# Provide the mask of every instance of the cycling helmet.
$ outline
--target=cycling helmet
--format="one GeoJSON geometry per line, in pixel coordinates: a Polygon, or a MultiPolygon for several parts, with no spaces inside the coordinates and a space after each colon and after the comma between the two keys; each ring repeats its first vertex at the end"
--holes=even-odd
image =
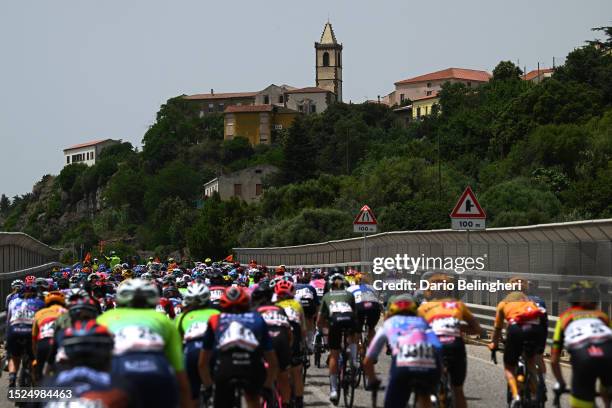
{"type": "Polygon", "coordinates": [[[435,284],[434,289],[429,289],[425,291],[425,297],[429,299],[441,299],[446,298],[453,297],[453,289],[446,289],[452,284],[454,279],[446,273],[434,273],[426,280],[431,284],[435,284]]]}
{"type": "Polygon", "coordinates": [[[186,306],[205,306],[209,303],[210,299],[210,292],[207,286],[201,283],[193,283],[187,287],[187,290],[183,298],[183,304],[186,306]]]}
{"type": "Polygon", "coordinates": [[[36,277],[32,275],[30,275],[25,277],[25,284],[28,285],[33,285],[36,279],[36,277]]]}
{"type": "Polygon", "coordinates": [[[342,269],[338,267],[334,267],[330,269],[328,273],[328,276],[332,276],[335,274],[337,274],[344,275],[344,274],[342,269]]]}
{"type": "Polygon", "coordinates": [[[11,289],[16,290],[14,289],[18,289],[18,290],[24,287],[25,285],[24,281],[20,279],[15,279],[11,284],[11,289]]]}
{"type": "Polygon", "coordinates": [[[257,306],[270,302],[272,298],[274,292],[268,280],[264,279],[265,280],[260,281],[251,294],[251,299],[253,304],[257,306]]]}
{"type": "Polygon", "coordinates": [[[412,295],[406,294],[402,294],[390,298],[388,304],[386,315],[386,318],[396,315],[416,315],[417,311],[417,304],[415,300],[412,295]]]}
{"type": "Polygon", "coordinates": [[[274,285],[274,292],[279,300],[282,299],[292,298],[295,294],[295,286],[291,281],[287,280],[282,280],[274,285]]]}
{"type": "Polygon", "coordinates": [[[100,307],[98,303],[88,295],[86,297],[78,298],[71,300],[68,307],[69,313],[71,317],[74,321],[79,320],[88,320],[97,317],[100,313],[100,307]]]}
{"type": "Polygon", "coordinates": [[[151,273],[145,272],[140,277],[140,278],[148,281],[152,281],[153,279],[153,277],[151,273]]]}
{"type": "Polygon", "coordinates": [[[114,344],[113,337],[106,327],[96,324],[96,320],[88,320],[86,321],[78,321],[71,327],[67,328],[64,332],[64,337],[62,346],[69,360],[73,363],[87,361],[86,365],[101,366],[107,365],[111,358],[114,344]]]}
{"type": "Polygon", "coordinates": [[[130,279],[121,283],[117,289],[116,298],[118,306],[141,308],[155,307],[157,304],[159,299],[158,288],[151,282],[140,279],[130,279]]]}
{"type": "Polygon", "coordinates": [[[47,293],[44,299],[45,305],[45,306],[49,306],[53,304],[58,304],[62,306],[66,305],[65,304],[65,297],[63,293],[58,291],[54,291],[47,293]]]}
{"type": "Polygon", "coordinates": [[[567,298],[568,302],[573,303],[584,303],[588,304],[593,303],[597,303],[599,298],[599,291],[595,284],[591,281],[585,280],[579,280],[581,281],[574,282],[569,288],[567,292],[567,298]]]}
{"type": "Polygon", "coordinates": [[[48,282],[45,278],[39,277],[40,278],[36,278],[34,284],[37,288],[40,288],[44,289],[49,287],[49,283],[48,282]]]}
{"type": "Polygon", "coordinates": [[[221,270],[217,268],[215,268],[210,272],[208,277],[211,285],[224,285],[225,281],[223,277],[223,274],[221,270]]]}
{"type": "Polygon", "coordinates": [[[283,275],[285,273],[286,269],[284,265],[279,265],[275,270],[275,274],[278,275],[283,275]]]}
{"type": "Polygon", "coordinates": [[[165,275],[162,279],[163,284],[174,284],[176,281],[175,277],[173,275],[169,274],[167,275],[165,275]]]}
{"type": "Polygon", "coordinates": [[[322,273],[321,269],[314,269],[312,273],[312,279],[322,279],[322,273]]]}
{"type": "Polygon", "coordinates": [[[122,272],[122,277],[125,281],[125,279],[130,279],[134,277],[134,274],[132,270],[131,269],[127,269],[122,272]]]}
{"type": "Polygon", "coordinates": [[[162,291],[162,296],[166,298],[176,298],[180,297],[179,292],[176,287],[172,286],[171,286],[164,288],[162,291]]]}
{"type": "Polygon", "coordinates": [[[249,307],[250,301],[249,296],[246,289],[242,287],[238,286],[231,286],[226,288],[220,299],[220,306],[223,311],[233,313],[231,312],[237,313],[246,311],[249,307]]]}
{"type": "Polygon", "coordinates": [[[346,283],[344,275],[340,273],[333,273],[329,278],[329,283],[331,287],[331,288],[340,289],[344,289],[346,283]]]}

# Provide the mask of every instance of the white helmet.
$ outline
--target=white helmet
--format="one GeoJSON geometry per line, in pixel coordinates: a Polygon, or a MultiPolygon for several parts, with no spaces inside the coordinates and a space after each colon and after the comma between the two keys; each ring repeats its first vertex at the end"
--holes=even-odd
{"type": "Polygon", "coordinates": [[[183,296],[183,304],[186,306],[203,306],[207,305],[210,300],[210,292],[207,286],[201,283],[195,282],[187,287],[187,291],[183,296]]]}
{"type": "Polygon", "coordinates": [[[125,307],[138,307],[143,308],[156,306],[159,300],[159,293],[157,287],[152,282],[141,279],[130,279],[122,282],[117,289],[116,297],[117,305],[125,307]]]}

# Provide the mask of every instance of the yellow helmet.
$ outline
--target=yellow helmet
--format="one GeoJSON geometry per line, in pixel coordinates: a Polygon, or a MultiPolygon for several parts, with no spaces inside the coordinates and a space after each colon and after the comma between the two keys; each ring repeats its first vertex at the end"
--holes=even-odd
{"type": "Polygon", "coordinates": [[[45,295],[44,301],[46,306],[48,306],[54,303],[65,305],[65,297],[63,293],[59,291],[51,291],[45,295]]]}
{"type": "Polygon", "coordinates": [[[123,279],[130,279],[134,277],[133,271],[130,269],[128,269],[124,271],[123,270],[122,275],[123,279]]]}
{"type": "Polygon", "coordinates": [[[418,307],[416,302],[412,295],[406,294],[401,294],[393,297],[389,299],[386,314],[386,318],[396,315],[411,315],[413,316],[417,314],[417,309],[418,307]]]}

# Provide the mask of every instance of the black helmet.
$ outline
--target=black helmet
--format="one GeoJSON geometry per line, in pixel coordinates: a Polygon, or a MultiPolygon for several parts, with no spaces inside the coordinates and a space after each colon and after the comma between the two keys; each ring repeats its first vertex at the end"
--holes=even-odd
{"type": "Polygon", "coordinates": [[[582,280],[574,283],[569,287],[567,294],[567,298],[568,302],[573,303],[597,303],[599,298],[599,290],[593,282],[586,280],[582,280]]]}
{"type": "Polygon", "coordinates": [[[96,320],[90,320],[86,321],[78,321],[71,327],[67,328],[64,332],[64,338],[62,345],[69,360],[74,364],[78,363],[100,367],[107,366],[111,359],[114,342],[111,333],[103,326],[96,324],[96,320]]]}
{"type": "Polygon", "coordinates": [[[330,277],[336,274],[339,274],[344,275],[344,271],[339,267],[335,266],[337,267],[333,267],[329,270],[328,275],[330,277]]]}
{"type": "Polygon", "coordinates": [[[266,279],[260,281],[258,285],[251,294],[252,303],[257,306],[264,304],[271,301],[273,294],[273,289],[270,285],[270,282],[266,279]]]}

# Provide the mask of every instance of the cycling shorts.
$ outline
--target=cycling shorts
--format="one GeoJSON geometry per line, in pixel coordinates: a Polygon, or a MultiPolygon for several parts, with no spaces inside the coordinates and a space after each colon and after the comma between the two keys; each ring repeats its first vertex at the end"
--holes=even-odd
{"type": "Polygon", "coordinates": [[[42,378],[43,371],[45,364],[53,365],[52,342],[52,338],[45,338],[37,341],[36,346],[37,350],[35,358],[36,358],[37,362],[36,370],[37,378],[42,378]]]}
{"type": "Polygon", "coordinates": [[[175,373],[163,353],[135,352],[131,352],[113,357],[112,366],[112,374],[128,378],[133,384],[138,394],[142,399],[142,406],[149,407],[149,406],[170,407],[177,406],[179,401],[179,391],[175,373]]]}
{"type": "Polygon", "coordinates": [[[463,340],[461,337],[457,337],[453,342],[442,344],[442,352],[444,361],[450,377],[452,386],[462,386],[465,382],[467,371],[467,357],[465,345],[463,340]]]}
{"type": "MultiPolygon", "coordinates": [[[[568,351],[571,357],[572,375],[571,394],[573,399],[583,402],[594,402],[596,391],[596,381],[599,378],[603,387],[606,388],[612,387],[612,355],[612,340],[604,343],[595,345],[586,345],[578,349],[568,351]]],[[[573,404],[578,406],[581,404],[573,404]]]]}
{"type": "Polygon", "coordinates": [[[355,327],[346,328],[335,326],[330,326],[328,334],[328,341],[327,345],[330,350],[340,350],[342,347],[342,337],[343,333],[346,335],[351,335],[357,331],[355,327]]]}
{"type": "Polygon", "coordinates": [[[184,354],[185,368],[188,378],[190,384],[191,396],[192,399],[198,399],[200,395],[201,383],[198,367],[199,356],[202,349],[202,340],[196,340],[187,341],[184,346],[184,354]]]}
{"type": "Polygon", "coordinates": [[[289,342],[289,337],[288,333],[286,329],[276,330],[269,331],[270,336],[272,341],[272,346],[276,354],[280,371],[284,370],[290,365],[292,352],[292,346],[289,342]]]}
{"type": "Polygon", "coordinates": [[[541,341],[543,327],[538,324],[525,324],[521,325],[517,324],[512,324],[507,327],[503,364],[514,366],[518,363],[519,358],[524,352],[528,358],[529,357],[533,356],[537,351],[538,342],[541,341]]]}
{"type": "Polygon", "coordinates": [[[412,393],[430,395],[435,392],[435,388],[439,382],[440,376],[439,371],[413,372],[405,370],[392,369],[386,391],[384,408],[406,407],[412,393]]]}
{"type": "Polygon", "coordinates": [[[361,303],[356,305],[357,317],[357,327],[363,328],[364,324],[370,329],[374,329],[380,319],[381,313],[381,304],[373,302],[368,302],[372,305],[369,308],[361,303]]]}
{"type": "Polygon", "coordinates": [[[32,336],[31,329],[29,332],[19,327],[9,326],[6,337],[6,348],[7,356],[12,357],[20,357],[26,354],[32,359],[34,358],[32,348],[32,336]]]}
{"type": "Polygon", "coordinates": [[[544,317],[540,319],[540,323],[541,329],[539,332],[539,336],[537,340],[536,341],[536,353],[539,354],[544,354],[545,348],[546,348],[548,332],[548,318],[544,317]]]}
{"type": "Polygon", "coordinates": [[[293,341],[291,347],[291,366],[294,367],[299,366],[302,362],[302,335],[301,326],[295,322],[291,322],[291,325],[293,333],[293,341]]]}
{"type": "Polygon", "coordinates": [[[227,405],[227,398],[232,395],[233,386],[232,382],[238,383],[247,394],[254,395],[261,393],[266,376],[266,371],[263,360],[257,353],[252,353],[242,350],[225,351],[218,354],[213,373],[213,377],[215,384],[215,406],[225,406],[227,405]],[[217,396],[225,400],[225,405],[223,405],[223,400],[217,402],[217,396]]]}

